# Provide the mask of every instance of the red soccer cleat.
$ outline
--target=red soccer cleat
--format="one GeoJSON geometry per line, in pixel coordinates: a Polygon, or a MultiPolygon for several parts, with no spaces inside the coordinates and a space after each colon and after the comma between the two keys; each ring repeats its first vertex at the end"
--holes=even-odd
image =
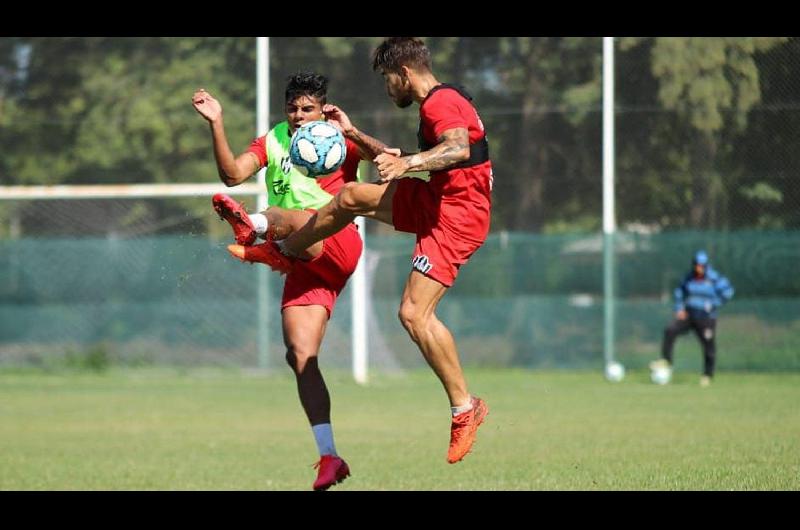
{"type": "Polygon", "coordinates": [[[243,261],[250,262],[257,262],[266,264],[274,271],[284,274],[288,274],[292,270],[294,263],[293,259],[282,254],[276,243],[272,242],[268,242],[257,245],[248,246],[228,244],[228,251],[235,257],[243,261]]]}
{"type": "Polygon", "coordinates": [[[314,466],[318,471],[318,475],[313,485],[313,489],[316,491],[326,490],[334,485],[342,482],[350,475],[350,471],[346,462],[337,456],[329,455],[323,455],[319,461],[314,466]]]}
{"type": "Polygon", "coordinates": [[[470,451],[476,437],[477,430],[488,413],[488,407],[482,399],[473,396],[471,399],[473,407],[468,411],[464,412],[453,417],[451,427],[451,439],[448,454],[447,461],[452,464],[457,462],[464,458],[470,451]]]}
{"type": "Polygon", "coordinates": [[[221,218],[227,221],[232,226],[237,243],[241,245],[252,245],[258,236],[250,220],[243,203],[238,203],[228,196],[222,193],[213,195],[212,204],[214,209],[221,218]]]}

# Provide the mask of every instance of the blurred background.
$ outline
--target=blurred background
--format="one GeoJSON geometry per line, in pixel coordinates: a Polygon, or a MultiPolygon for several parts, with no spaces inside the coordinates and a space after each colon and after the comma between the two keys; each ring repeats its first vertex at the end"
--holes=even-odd
{"type": "MultiPolygon", "coordinates": [[[[662,332],[671,317],[671,293],[688,269],[693,252],[702,247],[737,289],[733,301],[721,311],[718,327],[718,370],[800,371],[800,275],[800,188],[800,38],[615,38],[616,205],[614,355],[629,368],[643,367],[659,355],[662,332]]],[[[440,81],[464,85],[473,96],[487,130],[494,169],[492,229],[489,239],[465,267],[438,311],[456,337],[464,365],[602,369],[603,361],[602,95],[603,46],[601,37],[428,37],[434,71],[440,81]]],[[[22,200],[0,193],[0,366],[214,365],[284,369],[278,304],[283,279],[269,274],[270,314],[260,317],[256,309],[257,269],[229,258],[230,228],[212,212],[209,196],[141,198],[22,200]],[[259,325],[269,328],[269,359],[260,363],[256,345],[259,325]]],[[[205,87],[223,104],[229,143],[237,155],[262,131],[256,131],[256,38],[19,38],[0,37],[0,186],[163,183],[218,183],[208,126],[189,103],[195,89],[205,87]]],[[[285,77],[299,70],[312,70],[330,77],[329,100],[341,106],[360,129],[405,150],[416,150],[417,106],[398,110],[386,96],[381,76],[371,70],[371,53],[381,37],[275,37],[270,39],[270,126],[283,119],[285,77]]],[[[370,369],[396,371],[425,364],[396,318],[402,286],[409,272],[413,238],[367,220],[367,260],[370,369]]],[[[350,365],[350,286],[335,311],[320,357],[326,366],[350,365]]],[[[676,366],[700,367],[700,347],[693,338],[677,341],[676,366]]],[[[368,162],[361,167],[368,180],[376,174],[368,162]]],[[[251,210],[256,197],[244,197],[251,210]]]]}

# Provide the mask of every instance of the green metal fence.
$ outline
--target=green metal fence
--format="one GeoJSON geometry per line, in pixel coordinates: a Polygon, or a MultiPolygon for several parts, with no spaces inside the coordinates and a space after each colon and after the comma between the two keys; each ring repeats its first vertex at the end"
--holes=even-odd
{"type": "MultiPolygon", "coordinates": [[[[110,363],[257,366],[257,325],[270,326],[270,366],[283,369],[278,298],[283,280],[270,274],[272,299],[267,322],[256,322],[256,266],[243,264],[227,256],[226,241],[197,235],[132,238],[37,238],[0,241],[0,365],[53,365],[100,351],[110,363]]],[[[601,368],[603,356],[602,235],[538,235],[499,232],[493,235],[468,263],[440,305],[439,316],[452,329],[465,365],[577,368],[601,368]]],[[[692,232],[658,234],[618,233],[615,244],[617,266],[616,355],[629,368],[643,367],[659,353],[662,330],[671,317],[671,292],[688,269],[693,250],[705,247],[718,269],[730,278],[736,289],[735,299],[720,312],[718,339],[718,369],[800,370],[800,281],[792,269],[800,260],[800,232],[692,232]]],[[[386,371],[422,365],[423,360],[396,318],[402,286],[410,270],[411,236],[387,234],[368,238],[370,369],[386,371]]],[[[345,368],[350,365],[350,291],[347,287],[336,309],[321,354],[323,364],[345,368]]],[[[691,334],[677,342],[677,367],[700,367],[700,348],[691,334]]]]}

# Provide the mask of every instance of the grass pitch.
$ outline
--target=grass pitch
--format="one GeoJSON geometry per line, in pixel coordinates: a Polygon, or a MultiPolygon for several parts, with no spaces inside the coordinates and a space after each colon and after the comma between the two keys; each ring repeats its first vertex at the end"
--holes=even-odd
{"type": "MultiPolygon", "coordinates": [[[[331,491],[398,490],[800,490],[800,374],[719,373],[710,389],[698,387],[699,374],[677,372],[672,384],[661,388],[650,383],[646,372],[630,372],[620,384],[604,382],[601,373],[466,369],[472,391],[486,399],[491,410],[471,454],[454,466],[445,462],[449,433],[449,407],[438,381],[428,369],[395,376],[373,374],[369,385],[361,388],[345,372],[326,373],[333,402],[333,421],[337,450],[350,464],[352,476],[331,491]]],[[[102,374],[82,373],[0,372],[0,490],[309,490],[315,477],[316,449],[288,369],[267,376],[222,370],[112,370],[102,374]]]]}

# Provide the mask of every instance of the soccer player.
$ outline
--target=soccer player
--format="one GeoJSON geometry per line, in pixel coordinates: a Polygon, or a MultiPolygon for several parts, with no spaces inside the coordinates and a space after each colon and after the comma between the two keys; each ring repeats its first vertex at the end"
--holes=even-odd
{"type": "Polygon", "coordinates": [[[707,253],[699,249],[692,258],[692,269],[674,291],[675,305],[674,303],[675,319],[664,331],[662,346],[662,358],[649,364],[651,369],[665,369],[671,375],[673,360],[673,347],[676,337],[693,329],[703,348],[704,360],[704,370],[700,380],[700,385],[706,387],[710,385],[715,370],[717,310],[734,296],[734,288],[727,278],[711,267],[707,253]]]}
{"type": "MultiPolygon", "coordinates": [[[[193,106],[210,124],[214,153],[220,179],[228,187],[239,185],[265,166],[269,208],[261,213],[248,214],[243,206],[224,194],[216,194],[211,201],[216,212],[231,224],[238,244],[229,246],[231,253],[244,261],[263,262],[261,257],[274,239],[281,239],[307,222],[313,210],[327,204],[346,182],[357,181],[358,162],[364,157],[373,158],[379,151],[363,153],[352,141],[347,141],[347,158],[340,168],[329,175],[316,179],[304,176],[295,169],[289,158],[290,138],[295,129],[308,122],[325,119],[328,80],[324,76],[311,73],[300,73],[289,77],[285,92],[286,120],[273,127],[266,135],[256,138],[244,153],[234,158],[225,134],[221,104],[202,88],[191,97],[193,106]],[[255,245],[257,237],[267,239],[266,243],[255,245]]],[[[282,325],[287,361],[295,374],[300,402],[310,423],[320,456],[316,465],[318,473],[313,490],[325,490],[349,476],[349,467],[336,451],[330,417],[330,396],[318,364],[319,348],[338,296],[356,267],[363,245],[355,225],[351,223],[342,230],[299,251],[302,257],[286,275],[281,305],[282,325]]],[[[374,140],[375,149],[383,149],[384,145],[374,140]]]]}
{"type": "MultiPolygon", "coordinates": [[[[421,39],[407,37],[387,38],[375,50],[372,67],[383,75],[388,95],[398,107],[405,108],[416,102],[419,106],[420,124],[418,136],[420,153],[406,154],[397,149],[386,149],[374,159],[381,178],[380,183],[348,183],[301,228],[280,243],[282,253],[291,257],[295,267],[303,261],[302,250],[348,226],[359,215],[392,224],[396,230],[416,234],[416,243],[399,310],[399,319],[443,385],[450,402],[452,417],[448,463],[458,463],[471,449],[478,429],[488,412],[487,403],[469,393],[453,336],[435,313],[438,304],[457,276],[459,269],[486,240],[490,223],[492,169],[483,125],[469,95],[459,88],[440,83],[432,72],[430,52],[421,39]],[[410,177],[409,172],[430,171],[430,181],[410,177]]],[[[374,141],[355,127],[341,109],[337,108],[330,113],[341,127],[346,138],[354,142],[366,152],[375,151],[374,141]]],[[[270,250],[269,255],[273,265],[280,267],[282,256],[270,250]]]]}

